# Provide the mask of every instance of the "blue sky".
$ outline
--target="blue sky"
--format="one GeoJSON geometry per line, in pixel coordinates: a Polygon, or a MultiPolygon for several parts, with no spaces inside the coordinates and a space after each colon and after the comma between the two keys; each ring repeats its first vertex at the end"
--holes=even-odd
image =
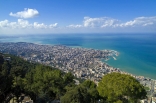
{"type": "Polygon", "coordinates": [[[50,34],[57,33],[117,33],[128,33],[133,33],[138,32],[140,33],[145,32],[152,33],[156,33],[156,0],[0,0],[0,35],[4,35],[11,34],[9,35],[22,34],[35,34],[52,33],[50,34]]]}

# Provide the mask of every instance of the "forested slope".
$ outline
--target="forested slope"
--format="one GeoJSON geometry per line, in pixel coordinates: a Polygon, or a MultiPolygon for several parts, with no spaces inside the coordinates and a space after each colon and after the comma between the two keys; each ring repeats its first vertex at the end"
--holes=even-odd
{"type": "Polygon", "coordinates": [[[12,55],[6,54],[0,54],[0,101],[1,103],[5,103],[7,102],[14,97],[16,97],[15,101],[20,102],[23,100],[18,98],[23,94],[27,95],[28,96],[36,103],[45,103],[49,101],[49,102],[55,100],[59,100],[63,103],[96,103],[100,100],[100,103],[108,103],[106,102],[113,103],[136,103],[140,99],[146,98],[146,92],[141,84],[134,78],[128,75],[116,73],[107,74],[107,75],[103,77],[98,86],[92,81],[88,80],[86,80],[78,85],[75,84],[75,77],[70,73],[64,73],[58,69],[47,66],[41,64],[31,63],[20,58],[12,55]]]}

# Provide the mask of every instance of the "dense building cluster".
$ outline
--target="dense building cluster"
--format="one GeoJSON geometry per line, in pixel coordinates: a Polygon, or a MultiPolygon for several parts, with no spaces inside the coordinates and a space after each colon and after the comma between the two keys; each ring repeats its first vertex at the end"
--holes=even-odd
{"type": "Polygon", "coordinates": [[[25,43],[21,42],[19,43],[2,43],[0,44],[0,48],[1,52],[6,53],[17,55],[24,58],[26,60],[28,60],[32,62],[37,62],[55,67],[59,68],[60,69],[65,72],[72,72],[76,77],[86,79],[90,79],[94,81],[99,81],[104,74],[111,72],[120,72],[120,70],[116,68],[111,67],[105,63],[101,62],[101,59],[106,60],[110,58],[112,56],[115,60],[116,58],[114,57],[118,55],[118,52],[117,52],[113,50],[97,50],[93,49],[77,48],[73,48],[61,45],[56,45],[52,46],[48,45],[41,45],[30,43],[25,43]]]}

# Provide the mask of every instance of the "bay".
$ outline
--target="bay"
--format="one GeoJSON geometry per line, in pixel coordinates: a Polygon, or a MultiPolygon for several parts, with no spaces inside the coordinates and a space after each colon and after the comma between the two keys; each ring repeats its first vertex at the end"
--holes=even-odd
{"type": "Polygon", "coordinates": [[[55,34],[31,35],[11,36],[0,36],[0,42],[30,42],[34,43],[43,44],[57,45],[59,44],[73,47],[77,47],[90,48],[103,50],[104,49],[115,50],[119,52],[119,57],[118,55],[117,60],[112,59],[111,57],[109,61],[103,61],[106,62],[110,65],[114,67],[120,68],[122,70],[131,73],[135,75],[140,75],[156,79],[156,34],[139,34],[135,33],[131,34],[125,34],[121,33],[123,34],[55,34]]]}

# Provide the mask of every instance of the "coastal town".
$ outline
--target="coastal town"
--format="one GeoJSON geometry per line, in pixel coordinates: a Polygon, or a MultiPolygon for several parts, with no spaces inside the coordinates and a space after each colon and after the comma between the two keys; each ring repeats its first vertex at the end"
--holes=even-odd
{"type": "Polygon", "coordinates": [[[114,58],[112,59],[117,60],[117,56],[120,54],[117,51],[113,50],[100,50],[92,49],[80,48],[75,48],[62,45],[43,45],[31,43],[19,42],[17,43],[0,43],[0,52],[5,53],[16,55],[23,58],[28,61],[33,62],[35,62],[54,67],[59,69],[63,71],[64,72],[71,72],[75,77],[83,79],[89,79],[93,81],[98,84],[98,83],[104,75],[109,73],[116,72],[122,73],[124,74],[128,74],[134,77],[142,84],[146,87],[148,88],[147,92],[149,96],[151,96],[155,94],[156,90],[156,80],[151,79],[143,76],[136,76],[126,72],[122,71],[118,68],[113,67],[102,61],[109,60],[109,58],[114,58]]]}
{"type": "Polygon", "coordinates": [[[1,43],[0,46],[0,52],[4,53],[13,54],[21,57],[25,59],[26,60],[33,62],[37,62],[43,64],[58,68],[63,71],[66,72],[71,72],[75,76],[78,78],[85,79],[89,79],[93,81],[98,82],[103,76],[105,74],[113,72],[121,72],[118,68],[114,68],[103,62],[100,60],[107,60],[111,57],[115,58],[116,60],[115,56],[118,56],[119,53],[113,50],[100,50],[81,48],[73,48],[61,45],[56,45],[52,46],[48,45],[41,45],[30,43],[25,43],[21,42],[19,43],[1,43]]]}

